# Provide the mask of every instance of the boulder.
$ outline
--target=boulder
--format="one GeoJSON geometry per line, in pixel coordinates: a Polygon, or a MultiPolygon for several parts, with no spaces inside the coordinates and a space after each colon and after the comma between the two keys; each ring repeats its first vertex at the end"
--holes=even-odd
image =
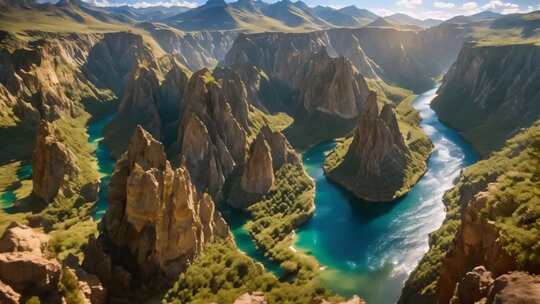
{"type": "MultiPolygon", "coordinates": [[[[11,224],[0,239],[0,281],[6,284],[16,292],[25,295],[38,295],[46,297],[54,297],[58,295],[58,285],[62,270],[60,265],[56,260],[45,258],[43,250],[47,247],[48,238],[46,235],[34,231],[28,227],[16,224],[11,224]]],[[[8,288],[3,289],[9,294],[8,288]]]]}

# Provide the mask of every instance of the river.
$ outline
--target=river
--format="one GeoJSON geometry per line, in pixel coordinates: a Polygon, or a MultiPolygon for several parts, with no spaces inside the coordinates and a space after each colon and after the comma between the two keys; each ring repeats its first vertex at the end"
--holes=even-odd
{"type": "Polygon", "coordinates": [[[106,212],[108,205],[108,185],[115,166],[115,161],[111,156],[110,150],[103,141],[103,133],[105,128],[114,117],[114,115],[110,115],[103,118],[99,119],[89,124],[87,130],[89,137],[88,141],[95,147],[95,154],[98,165],[98,170],[100,177],[100,187],[98,199],[96,203],[95,211],[93,216],[95,220],[100,220],[106,212]]]}
{"type": "Polygon", "coordinates": [[[462,169],[478,160],[475,151],[453,130],[442,124],[430,107],[430,103],[436,95],[436,88],[417,97],[412,105],[419,111],[422,118],[421,127],[433,141],[435,148],[428,164],[428,170],[425,175],[407,196],[396,202],[390,203],[367,203],[356,199],[326,178],[322,169],[326,153],[334,149],[335,143],[323,143],[304,153],[304,164],[309,174],[316,181],[316,211],[313,218],[297,232],[296,248],[314,256],[326,268],[319,275],[323,285],[344,296],[356,294],[364,298],[371,304],[382,304],[395,303],[399,297],[403,283],[428,249],[428,235],[440,226],[446,214],[442,199],[444,192],[450,188],[462,169]]]}

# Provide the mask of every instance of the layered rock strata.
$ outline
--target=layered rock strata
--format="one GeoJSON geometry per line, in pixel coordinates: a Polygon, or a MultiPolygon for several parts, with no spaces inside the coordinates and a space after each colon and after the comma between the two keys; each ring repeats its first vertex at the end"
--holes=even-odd
{"type": "Polygon", "coordinates": [[[177,169],[173,169],[166,157],[163,145],[139,126],[131,139],[128,151],[118,161],[109,186],[109,208],[104,218],[100,239],[91,241],[83,264],[87,271],[96,274],[111,288],[113,293],[125,293],[122,289],[127,288],[129,292],[133,286],[147,286],[147,288],[159,288],[176,278],[203,249],[206,244],[215,240],[229,238],[228,226],[215,208],[212,198],[208,194],[199,192],[193,186],[189,172],[183,165],[177,169]]]}

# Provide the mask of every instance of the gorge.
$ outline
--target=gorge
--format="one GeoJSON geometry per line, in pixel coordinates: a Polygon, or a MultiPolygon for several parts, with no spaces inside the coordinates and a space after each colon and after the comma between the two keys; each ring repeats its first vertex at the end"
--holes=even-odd
{"type": "Polygon", "coordinates": [[[174,303],[423,304],[527,304],[540,302],[540,116],[539,12],[504,14],[487,12],[441,20],[419,20],[401,13],[385,17],[351,6],[340,9],[284,0],[274,3],[252,0],[212,0],[193,8],[173,6],[146,7],[97,5],[83,0],[0,0],[0,138],[5,146],[0,151],[0,302],[34,304],[174,303]]]}

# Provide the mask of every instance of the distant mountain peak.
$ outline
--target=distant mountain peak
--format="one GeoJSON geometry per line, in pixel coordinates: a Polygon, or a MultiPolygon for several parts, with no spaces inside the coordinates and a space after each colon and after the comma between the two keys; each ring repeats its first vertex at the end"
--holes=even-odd
{"type": "Polygon", "coordinates": [[[223,0],[209,0],[203,5],[206,7],[214,7],[227,6],[227,3],[223,0]]]}
{"type": "Polygon", "coordinates": [[[394,27],[395,25],[383,17],[379,17],[379,18],[372,22],[367,25],[367,26],[374,27],[394,27]]]}

